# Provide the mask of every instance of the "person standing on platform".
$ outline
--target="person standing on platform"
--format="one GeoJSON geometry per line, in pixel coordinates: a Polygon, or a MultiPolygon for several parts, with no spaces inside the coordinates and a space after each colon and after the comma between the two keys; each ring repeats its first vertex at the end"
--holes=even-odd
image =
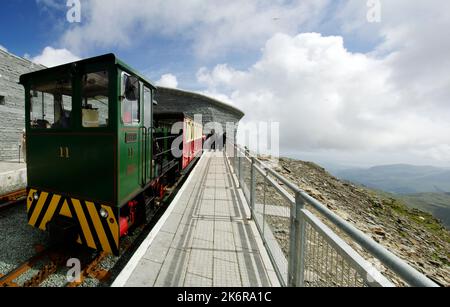
{"type": "Polygon", "coordinates": [[[211,150],[217,151],[216,150],[216,142],[217,142],[216,138],[216,134],[214,128],[211,132],[210,136],[209,140],[210,138],[210,142],[211,150]]]}
{"type": "Polygon", "coordinates": [[[223,150],[227,151],[226,150],[227,144],[227,135],[225,132],[223,135],[223,150]]]}

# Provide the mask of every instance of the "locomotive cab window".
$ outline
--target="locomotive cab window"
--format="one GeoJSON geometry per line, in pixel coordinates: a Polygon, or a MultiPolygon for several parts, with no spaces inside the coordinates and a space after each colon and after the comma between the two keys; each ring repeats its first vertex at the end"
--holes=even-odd
{"type": "Polygon", "coordinates": [[[144,87],[144,125],[147,129],[148,128],[151,126],[152,102],[152,94],[150,89],[145,86],[144,87]]]}
{"type": "Polygon", "coordinates": [[[109,123],[109,84],[108,71],[103,71],[99,72],[85,74],[82,79],[82,125],[86,128],[92,128],[107,127],[109,123]]]}
{"type": "Polygon", "coordinates": [[[72,111],[72,83],[70,78],[54,81],[50,81],[32,85],[30,93],[31,110],[30,117],[30,126],[34,129],[66,129],[70,128],[72,111]]]}
{"type": "Polygon", "coordinates": [[[125,125],[131,125],[140,123],[140,83],[138,78],[124,73],[122,75],[122,94],[121,98],[122,110],[122,120],[125,125]]]}

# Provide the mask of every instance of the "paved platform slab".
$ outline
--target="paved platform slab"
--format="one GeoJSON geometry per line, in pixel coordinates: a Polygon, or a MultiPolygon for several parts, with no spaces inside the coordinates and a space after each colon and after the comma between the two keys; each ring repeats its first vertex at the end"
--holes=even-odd
{"type": "Polygon", "coordinates": [[[116,280],[112,286],[143,287],[164,286],[199,287],[262,287],[277,286],[272,267],[267,257],[260,237],[251,221],[247,220],[246,204],[242,202],[233,180],[233,176],[222,152],[209,152],[204,155],[175,199],[165,216],[166,220],[150,235],[116,280]]]}
{"type": "Polygon", "coordinates": [[[4,162],[0,161],[0,174],[19,170],[26,169],[26,164],[22,163],[14,162],[4,162]]]}

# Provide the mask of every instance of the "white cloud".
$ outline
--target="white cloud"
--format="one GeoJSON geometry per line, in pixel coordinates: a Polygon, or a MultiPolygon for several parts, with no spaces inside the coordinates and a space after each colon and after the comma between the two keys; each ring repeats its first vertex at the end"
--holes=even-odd
{"type": "Polygon", "coordinates": [[[136,45],[135,38],[141,40],[145,37],[151,40],[153,36],[175,37],[179,40],[188,40],[197,55],[203,57],[230,51],[257,49],[271,36],[277,32],[296,33],[300,26],[306,27],[311,24],[314,19],[322,13],[322,9],[329,0],[245,0],[212,1],[156,0],[152,1],[130,0],[94,0],[83,2],[82,13],[84,22],[67,30],[62,39],[62,43],[70,49],[79,52],[86,51],[87,47],[91,48],[128,47],[136,45]]]}
{"type": "Polygon", "coordinates": [[[447,14],[450,10],[450,2],[437,0],[421,1],[398,0],[394,1],[382,1],[381,24],[369,24],[365,18],[366,4],[358,0],[349,0],[344,4],[339,20],[345,33],[357,33],[362,40],[382,40],[373,52],[374,56],[385,58],[387,63],[392,69],[392,75],[391,82],[399,88],[404,88],[403,95],[408,95],[411,103],[418,103],[424,105],[424,99],[429,104],[446,106],[450,97],[450,56],[450,36],[445,33],[450,27],[450,19],[447,14]]]}
{"type": "MultiPolygon", "coordinates": [[[[413,98],[405,88],[399,87],[391,81],[395,78],[396,68],[392,63],[391,55],[382,58],[364,54],[352,53],[345,49],[342,37],[334,36],[325,37],[316,33],[304,33],[294,36],[279,34],[275,35],[267,42],[259,61],[247,70],[237,70],[227,65],[217,65],[212,71],[205,68],[200,69],[197,75],[198,81],[208,87],[208,91],[226,93],[247,115],[246,120],[265,121],[271,120],[281,122],[281,145],[285,152],[318,151],[341,151],[349,153],[358,151],[375,152],[382,152],[387,155],[402,151],[405,155],[429,152],[428,158],[443,159],[450,164],[450,157],[444,155],[450,143],[450,105],[444,106],[433,102],[433,96],[413,98]]],[[[423,93],[427,92],[424,86],[423,93]]]]}
{"type": "MultiPolygon", "coordinates": [[[[61,45],[78,54],[87,54],[98,48],[132,49],[145,41],[158,41],[162,37],[184,42],[189,55],[193,50],[199,59],[207,59],[217,54],[229,54],[253,52],[265,45],[260,59],[247,69],[230,64],[223,64],[198,70],[197,81],[205,87],[204,93],[225,101],[232,101],[247,112],[249,119],[263,120],[269,118],[282,121],[282,144],[289,152],[310,151],[348,152],[350,157],[359,151],[367,153],[365,159],[376,151],[378,164],[381,157],[414,155],[450,163],[449,149],[450,121],[450,36],[445,34],[450,27],[450,2],[441,0],[415,1],[406,0],[382,1],[381,23],[370,24],[367,20],[367,1],[355,0],[337,1],[323,0],[253,0],[207,1],[157,0],[151,1],[129,0],[93,0],[82,3],[83,23],[70,26],[59,41],[61,45]],[[350,40],[345,42],[355,48],[373,49],[368,54],[351,52],[345,49],[342,36],[350,40]],[[324,36],[306,32],[324,29],[329,33],[341,33],[341,36],[324,36]]],[[[179,84],[169,77],[161,81],[179,84]]],[[[53,0],[38,0],[52,6],[53,0]]]]}
{"type": "Polygon", "coordinates": [[[0,46],[0,50],[7,52],[8,52],[8,49],[5,47],[1,45],[0,46]]]}
{"type": "Polygon", "coordinates": [[[161,76],[160,80],[159,80],[156,82],[157,86],[172,88],[177,88],[178,86],[178,82],[176,76],[175,76],[172,74],[165,74],[161,76]]]}
{"type": "Polygon", "coordinates": [[[56,49],[52,47],[48,46],[43,50],[41,54],[37,56],[30,59],[35,63],[43,65],[47,67],[52,67],[72,62],[79,60],[80,58],[72,53],[66,49],[56,49]]]}

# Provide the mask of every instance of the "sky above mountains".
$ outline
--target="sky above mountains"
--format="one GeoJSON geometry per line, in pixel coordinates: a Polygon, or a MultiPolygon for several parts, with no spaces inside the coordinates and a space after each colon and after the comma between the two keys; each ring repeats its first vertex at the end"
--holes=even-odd
{"type": "Polygon", "coordinates": [[[450,166],[450,37],[447,33],[450,28],[450,2],[438,0],[379,0],[302,0],[192,1],[162,0],[141,1],[137,0],[81,0],[81,23],[68,23],[66,0],[18,0],[2,3],[0,31],[0,45],[11,52],[48,66],[105,53],[113,52],[159,84],[202,92],[233,104],[247,113],[244,121],[280,121],[280,136],[281,154],[355,165],[405,163],[450,166]]]}

